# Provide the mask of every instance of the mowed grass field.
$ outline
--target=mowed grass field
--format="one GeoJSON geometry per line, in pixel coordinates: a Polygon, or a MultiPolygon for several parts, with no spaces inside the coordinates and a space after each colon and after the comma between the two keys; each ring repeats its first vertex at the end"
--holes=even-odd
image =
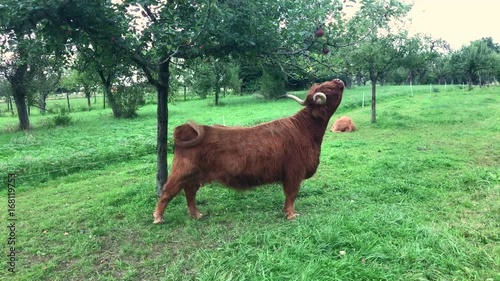
{"type": "MultiPolygon", "coordinates": [[[[200,211],[207,216],[198,221],[189,218],[183,193],[176,197],[166,209],[164,225],[152,225],[152,213],[156,204],[155,186],[156,164],[155,148],[156,126],[155,104],[140,108],[138,118],[130,120],[113,120],[109,109],[71,113],[72,125],[62,128],[47,126],[50,115],[40,116],[34,112],[31,120],[34,128],[27,132],[14,131],[17,118],[4,114],[0,118],[0,168],[3,184],[0,188],[1,249],[0,279],[27,280],[500,280],[500,87],[491,87],[466,91],[453,86],[430,91],[429,86],[413,88],[413,96],[407,86],[378,87],[377,124],[370,124],[370,106],[361,107],[363,92],[369,100],[369,87],[346,89],[343,102],[329,124],[342,115],[351,116],[360,130],[349,134],[326,133],[322,147],[321,163],[315,176],[303,182],[296,204],[300,217],[288,222],[282,212],[284,200],[281,185],[268,185],[246,192],[238,192],[213,184],[200,189],[197,199],[200,211]],[[7,173],[16,173],[16,274],[8,273],[7,173]]],[[[266,101],[249,96],[230,97],[221,100],[224,106],[214,107],[209,100],[193,100],[170,105],[170,135],[174,127],[190,119],[206,124],[251,125],[294,114],[301,107],[292,100],[266,101]]]]}

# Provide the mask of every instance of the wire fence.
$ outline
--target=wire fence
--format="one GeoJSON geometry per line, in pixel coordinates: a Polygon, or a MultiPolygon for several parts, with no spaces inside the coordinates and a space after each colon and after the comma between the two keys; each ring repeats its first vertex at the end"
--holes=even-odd
{"type": "MultiPolygon", "coordinates": [[[[35,181],[43,180],[49,178],[54,178],[64,176],[83,171],[89,171],[105,167],[111,164],[114,164],[127,162],[134,161],[134,159],[138,159],[148,157],[155,155],[151,153],[145,153],[143,154],[131,154],[124,156],[115,157],[106,159],[96,160],[92,160],[92,162],[87,161],[73,165],[57,168],[43,170],[39,172],[29,173],[29,167],[20,168],[9,171],[9,170],[4,172],[11,174],[16,174],[16,177],[18,180],[35,181]]],[[[153,169],[156,168],[156,162],[154,161],[149,164],[153,169]]]]}

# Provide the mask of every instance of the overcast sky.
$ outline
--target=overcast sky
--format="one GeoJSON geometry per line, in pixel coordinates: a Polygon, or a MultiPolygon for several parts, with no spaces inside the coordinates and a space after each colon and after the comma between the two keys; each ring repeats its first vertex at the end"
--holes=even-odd
{"type": "Polygon", "coordinates": [[[492,37],[495,43],[500,44],[500,0],[414,0],[414,5],[408,16],[412,18],[411,32],[429,34],[434,38],[441,38],[447,41],[455,50],[460,48],[463,44],[468,44],[472,41],[486,37],[492,37]]]}

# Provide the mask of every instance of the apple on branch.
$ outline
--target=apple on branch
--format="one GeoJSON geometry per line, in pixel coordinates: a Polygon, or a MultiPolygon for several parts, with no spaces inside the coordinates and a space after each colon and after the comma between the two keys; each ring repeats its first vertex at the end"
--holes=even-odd
{"type": "Polygon", "coordinates": [[[323,36],[324,34],[324,32],[322,28],[321,27],[317,29],[315,33],[315,36],[318,37],[318,38],[323,36]]]}

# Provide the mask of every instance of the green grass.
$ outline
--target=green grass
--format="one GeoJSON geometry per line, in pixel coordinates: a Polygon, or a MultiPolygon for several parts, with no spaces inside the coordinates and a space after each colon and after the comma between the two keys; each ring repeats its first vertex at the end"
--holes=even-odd
{"type": "MultiPolygon", "coordinates": [[[[26,133],[11,130],[16,118],[8,116],[0,117],[4,129],[0,137],[0,171],[17,172],[17,274],[8,274],[6,261],[0,263],[0,279],[33,280],[500,280],[500,115],[500,89],[496,87],[467,91],[449,87],[438,92],[429,91],[429,87],[415,87],[412,97],[407,86],[378,87],[378,123],[370,125],[370,108],[360,108],[362,93],[369,97],[369,88],[363,87],[347,90],[342,105],[331,121],[342,115],[351,115],[359,129],[355,134],[326,133],[322,148],[321,163],[315,176],[303,183],[295,206],[300,215],[295,221],[287,221],[281,211],[284,198],[280,185],[269,185],[247,192],[235,192],[214,184],[201,189],[197,198],[201,212],[207,215],[200,221],[189,219],[183,195],[176,197],[167,208],[164,225],[153,225],[151,215],[156,203],[155,188],[155,144],[156,128],[155,105],[140,108],[138,119],[114,120],[108,109],[72,113],[74,124],[63,128],[45,128],[43,120],[51,116],[33,116],[34,129],[26,133]]],[[[210,100],[196,100],[170,105],[170,129],[188,119],[209,124],[250,125],[293,114],[300,108],[294,101],[268,102],[247,96],[222,98],[224,106],[213,107],[210,100]]],[[[0,206],[0,220],[7,221],[6,200],[0,206]]],[[[6,246],[7,229],[3,226],[0,231],[2,246],[6,246]]],[[[1,197],[6,198],[6,191],[2,185],[1,197]]]]}

